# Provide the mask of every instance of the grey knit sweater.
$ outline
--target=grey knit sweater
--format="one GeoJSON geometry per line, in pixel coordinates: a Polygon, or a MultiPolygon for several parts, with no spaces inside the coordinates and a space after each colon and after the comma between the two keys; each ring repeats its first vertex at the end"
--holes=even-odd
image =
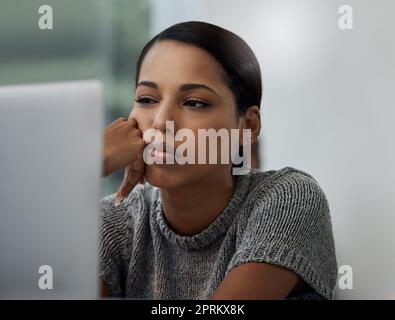
{"type": "Polygon", "coordinates": [[[285,267],[295,272],[311,287],[308,291],[286,297],[290,299],[332,299],[337,276],[337,266],[331,220],[326,196],[314,178],[305,172],[289,167],[278,170],[273,170],[262,172],[255,170],[244,176],[238,176],[234,194],[224,211],[204,230],[192,236],[181,236],[171,229],[165,219],[161,205],[160,190],[148,184],[138,185],[119,207],[114,206],[115,194],[104,197],[101,202],[102,213],[100,220],[100,276],[105,281],[115,297],[126,297],[138,299],[209,299],[230,270],[243,263],[252,262],[265,262],[285,267]]]}

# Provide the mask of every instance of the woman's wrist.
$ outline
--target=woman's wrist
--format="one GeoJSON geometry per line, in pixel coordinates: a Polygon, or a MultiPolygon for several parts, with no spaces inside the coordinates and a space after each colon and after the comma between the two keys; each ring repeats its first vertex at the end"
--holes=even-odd
{"type": "Polygon", "coordinates": [[[102,173],[102,177],[105,177],[111,174],[112,173],[110,169],[110,158],[106,152],[105,151],[103,156],[102,173]]]}

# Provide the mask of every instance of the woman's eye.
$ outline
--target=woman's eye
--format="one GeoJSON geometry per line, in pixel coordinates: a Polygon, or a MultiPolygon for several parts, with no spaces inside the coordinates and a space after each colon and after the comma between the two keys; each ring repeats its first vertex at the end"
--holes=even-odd
{"type": "Polygon", "coordinates": [[[190,101],[186,101],[184,104],[191,108],[205,108],[210,106],[210,104],[206,102],[197,100],[188,100],[190,101]]]}
{"type": "Polygon", "coordinates": [[[156,101],[148,97],[141,97],[134,100],[137,102],[137,103],[145,105],[146,104],[152,104],[156,102],[156,101]]]}

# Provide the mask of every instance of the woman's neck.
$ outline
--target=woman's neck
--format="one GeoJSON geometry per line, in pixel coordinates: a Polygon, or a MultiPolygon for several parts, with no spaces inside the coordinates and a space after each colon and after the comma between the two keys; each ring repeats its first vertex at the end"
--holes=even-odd
{"type": "Polygon", "coordinates": [[[235,180],[229,173],[226,175],[214,175],[185,186],[169,189],[162,188],[161,191],[162,204],[165,217],[167,222],[172,229],[179,234],[185,236],[190,236],[199,233],[208,227],[222,212],[228,204],[234,192],[235,184],[235,180]]]}

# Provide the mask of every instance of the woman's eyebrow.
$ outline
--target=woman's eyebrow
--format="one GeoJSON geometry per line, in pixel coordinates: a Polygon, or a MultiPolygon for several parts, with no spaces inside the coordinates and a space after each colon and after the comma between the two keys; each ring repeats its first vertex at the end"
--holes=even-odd
{"type": "Polygon", "coordinates": [[[219,94],[213,89],[208,86],[203,84],[193,83],[188,83],[180,86],[180,91],[186,91],[196,89],[203,89],[208,90],[214,93],[219,96],[219,94]]]}
{"type": "Polygon", "coordinates": [[[137,88],[139,86],[147,86],[155,89],[159,89],[157,84],[155,82],[149,81],[141,81],[137,84],[137,88]]]}
{"type": "MultiPolygon", "coordinates": [[[[216,94],[216,95],[220,96],[215,90],[206,85],[197,83],[188,83],[181,85],[179,88],[180,91],[187,91],[195,89],[203,89],[208,90],[216,94]]],[[[155,89],[159,89],[159,87],[155,82],[149,81],[140,81],[137,86],[147,86],[155,89]]]]}

